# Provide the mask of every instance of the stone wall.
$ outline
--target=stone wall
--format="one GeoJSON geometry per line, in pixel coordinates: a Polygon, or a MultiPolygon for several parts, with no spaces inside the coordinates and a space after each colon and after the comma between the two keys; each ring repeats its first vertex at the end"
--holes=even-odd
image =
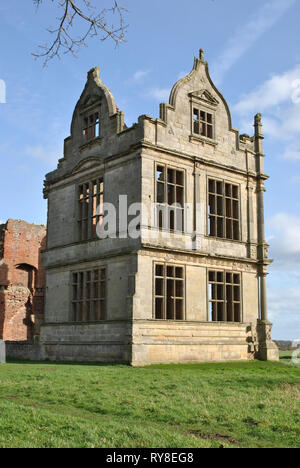
{"type": "Polygon", "coordinates": [[[41,253],[45,246],[45,241],[46,231],[45,226],[38,226],[21,221],[9,220],[5,225],[0,226],[0,338],[10,341],[32,340],[34,336],[39,334],[39,328],[44,316],[44,296],[45,274],[41,258],[41,253]]]}
{"type": "Polygon", "coordinates": [[[223,361],[245,361],[249,359],[247,337],[247,328],[245,324],[229,323],[170,322],[144,321],[134,321],[133,328],[132,365],[137,366],[146,365],[150,363],[189,363],[223,361]]]}
{"type": "Polygon", "coordinates": [[[0,341],[0,364],[4,364],[6,361],[6,349],[5,342],[1,340],[0,341]]]}
{"type": "Polygon", "coordinates": [[[6,358],[11,360],[34,361],[38,361],[43,360],[42,351],[41,353],[41,348],[38,344],[34,344],[30,342],[22,341],[6,341],[6,358]]]}
{"type": "Polygon", "coordinates": [[[104,323],[79,324],[73,323],[45,324],[42,328],[40,344],[43,359],[54,361],[75,361],[114,362],[130,362],[131,358],[131,323],[128,321],[108,321],[104,323]]]}
{"type": "MultiPolygon", "coordinates": [[[[103,360],[128,361],[136,366],[156,362],[190,362],[244,360],[254,357],[258,353],[257,341],[261,341],[267,350],[270,343],[270,324],[262,322],[258,339],[257,321],[267,308],[261,299],[262,311],[259,310],[259,277],[265,289],[264,275],[270,262],[264,237],[263,200],[264,183],[267,178],[263,168],[261,115],[255,116],[255,133],[253,137],[241,136],[233,127],[229,108],[224,98],[211,81],[207,65],[201,52],[200,57],[195,59],[193,71],[174,85],[168,103],[161,103],[159,120],[143,114],[129,130],[124,128],[124,114],[118,110],[111,93],[101,80],[98,68],[91,70],[84,90],[74,110],[70,136],[65,141],[64,156],[59,162],[56,170],[46,175],[44,195],[48,200],[48,230],[47,249],[44,256],[47,284],[45,323],[42,328],[41,345],[45,358],[67,360],[103,360]],[[118,226],[116,236],[105,239],[82,240],[78,233],[78,194],[82,185],[101,177],[104,182],[104,200],[119,208],[118,195],[127,195],[129,204],[136,202],[143,204],[140,238],[132,239],[118,226]],[[69,322],[76,319],[77,283],[70,289],[71,280],[81,271],[82,279],[88,270],[104,266],[107,271],[107,323],[74,324],[69,322]],[[180,266],[185,273],[184,292],[178,297],[169,296],[170,302],[185,308],[180,321],[162,320],[173,315],[154,313],[154,262],[180,266]],[[175,170],[180,171],[182,184],[174,184],[184,188],[184,197],[179,197],[190,212],[191,229],[184,233],[174,232],[165,238],[163,229],[150,225],[148,216],[154,204],[171,202],[172,194],[169,186],[175,183],[171,173],[175,170]],[[240,285],[234,305],[236,323],[210,322],[213,318],[208,282],[210,270],[235,274],[240,278],[236,284],[240,285]],[[99,137],[86,141],[83,136],[84,121],[93,112],[100,113],[101,127],[99,137]],[[194,125],[195,111],[208,117],[214,128],[212,135],[197,131],[194,125]],[[219,181],[223,189],[217,192],[223,199],[216,210],[209,201],[210,180],[219,181]],[[164,178],[165,196],[164,201],[158,199],[157,165],[164,165],[168,179],[164,178]],[[224,225],[217,231],[211,228],[213,216],[216,223],[216,214],[224,225]],[[230,195],[234,184],[237,195],[230,195]]],[[[89,284],[81,288],[89,290],[89,284]]],[[[82,291],[80,301],[85,298],[82,291]]]]}

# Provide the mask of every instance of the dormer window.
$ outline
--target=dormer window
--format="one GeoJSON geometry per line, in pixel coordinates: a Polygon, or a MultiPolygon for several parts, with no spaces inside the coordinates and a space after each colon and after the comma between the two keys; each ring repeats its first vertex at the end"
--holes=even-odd
{"type": "Polygon", "coordinates": [[[213,116],[212,114],[194,107],[193,112],[193,133],[197,135],[211,139],[213,139],[214,135],[213,128],[213,116]]]}
{"type": "Polygon", "coordinates": [[[84,139],[85,141],[89,141],[99,137],[100,135],[100,119],[99,112],[97,112],[83,118],[83,133],[84,139]]]}

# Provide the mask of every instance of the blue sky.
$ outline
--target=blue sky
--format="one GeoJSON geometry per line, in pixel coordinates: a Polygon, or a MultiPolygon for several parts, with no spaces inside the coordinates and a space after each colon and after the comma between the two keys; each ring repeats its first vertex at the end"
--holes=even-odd
{"type": "Polygon", "coordinates": [[[274,322],[274,337],[278,339],[300,339],[300,74],[300,4],[299,0],[184,0],[120,0],[129,11],[125,18],[128,24],[127,42],[116,49],[112,42],[93,39],[77,58],[66,56],[61,60],[52,61],[46,69],[30,55],[38,46],[50,40],[46,27],[54,24],[57,13],[49,0],[36,12],[31,0],[12,0],[0,4],[0,35],[1,45],[0,70],[0,102],[1,98],[1,83],[6,83],[6,104],[0,103],[0,152],[1,168],[0,191],[0,220],[11,218],[22,219],[40,224],[46,223],[46,203],[42,198],[43,176],[55,168],[58,159],[62,157],[63,139],[68,136],[73,109],[85,84],[87,70],[99,64],[103,80],[112,90],[119,108],[125,111],[126,123],[131,126],[142,113],[158,117],[159,103],[167,101],[171,87],[178,79],[191,70],[194,56],[203,47],[210,66],[211,75],[231,107],[234,127],[252,135],[253,114],[259,112],[263,113],[265,134],[266,171],[270,176],[265,197],[267,232],[267,238],[271,246],[270,256],[275,259],[268,278],[270,319],[274,322]]]}

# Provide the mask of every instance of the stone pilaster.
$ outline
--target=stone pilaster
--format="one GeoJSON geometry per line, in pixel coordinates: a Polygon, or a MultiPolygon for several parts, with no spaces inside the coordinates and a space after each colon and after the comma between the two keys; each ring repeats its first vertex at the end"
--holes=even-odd
{"type": "Polygon", "coordinates": [[[272,261],[268,259],[268,250],[269,246],[265,239],[264,199],[265,187],[264,183],[267,177],[264,173],[264,166],[263,141],[264,138],[262,126],[261,114],[257,114],[255,117],[254,129],[255,127],[255,135],[254,140],[257,159],[257,171],[259,176],[257,186],[257,208],[258,212],[257,216],[258,230],[258,246],[257,253],[260,297],[260,318],[257,324],[258,350],[258,358],[265,361],[270,360],[275,361],[279,361],[279,353],[277,345],[273,342],[271,337],[272,325],[268,319],[267,284],[267,267],[272,261]]]}

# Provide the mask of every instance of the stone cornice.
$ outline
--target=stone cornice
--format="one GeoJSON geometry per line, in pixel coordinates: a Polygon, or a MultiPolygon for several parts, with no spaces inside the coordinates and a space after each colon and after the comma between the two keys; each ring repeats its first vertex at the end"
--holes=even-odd
{"type": "Polygon", "coordinates": [[[153,144],[147,141],[143,140],[140,144],[142,148],[147,148],[153,150],[157,152],[162,152],[166,154],[175,156],[190,160],[190,161],[200,163],[205,166],[210,166],[218,168],[246,176],[252,177],[253,179],[264,178],[265,180],[270,177],[265,174],[259,174],[254,172],[241,169],[237,168],[233,166],[228,166],[209,159],[202,158],[198,156],[191,156],[190,154],[182,152],[172,149],[157,145],[153,145],[153,144]]]}
{"type": "Polygon", "coordinates": [[[246,257],[241,258],[239,257],[234,257],[222,255],[212,255],[205,252],[201,252],[194,250],[184,250],[165,247],[156,246],[150,244],[142,243],[141,250],[136,253],[142,253],[143,250],[148,251],[153,251],[169,253],[174,255],[178,255],[196,257],[206,258],[210,260],[222,260],[235,262],[246,263],[254,265],[258,264],[257,260],[246,257]]]}
{"type": "MultiPolygon", "coordinates": [[[[104,159],[99,157],[99,162],[102,161],[106,164],[121,158],[134,152],[140,149],[150,149],[154,151],[159,153],[163,153],[184,159],[194,162],[199,163],[205,166],[209,166],[217,168],[238,174],[250,177],[256,180],[261,179],[266,180],[270,177],[265,174],[261,174],[250,171],[244,170],[233,166],[229,166],[210,159],[202,158],[198,156],[192,156],[189,154],[184,152],[158,145],[156,145],[146,140],[140,140],[139,142],[135,143],[129,147],[126,151],[112,155],[104,159]]],[[[66,173],[61,176],[50,180],[46,180],[47,186],[55,184],[71,176],[73,169],[71,169],[66,173]]],[[[212,143],[205,140],[205,143],[212,143]]],[[[120,165],[123,163],[121,161],[120,165]]]]}
{"type": "Polygon", "coordinates": [[[192,141],[194,141],[202,143],[203,147],[206,143],[207,144],[215,147],[218,146],[218,142],[215,140],[200,136],[193,134],[194,135],[190,135],[189,139],[190,143],[192,141]]]}

